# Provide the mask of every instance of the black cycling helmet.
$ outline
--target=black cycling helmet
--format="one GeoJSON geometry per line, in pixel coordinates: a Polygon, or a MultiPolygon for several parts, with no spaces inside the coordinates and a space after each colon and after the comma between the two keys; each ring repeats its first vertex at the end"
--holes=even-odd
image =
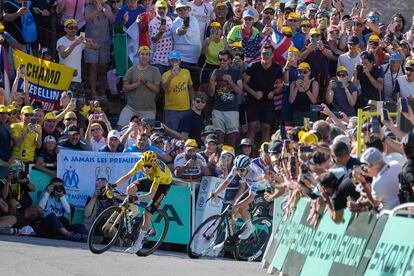
{"type": "Polygon", "coordinates": [[[401,141],[402,143],[403,149],[405,154],[408,159],[414,159],[414,133],[412,132],[410,132],[406,134],[401,141]]]}
{"type": "Polygon", "coordinates": [[[234,162],[234,166],[238,169],[242,169],[247,168],[250,164],[250,158],[246,155],[239,155],[235,158],[234,162]]]}

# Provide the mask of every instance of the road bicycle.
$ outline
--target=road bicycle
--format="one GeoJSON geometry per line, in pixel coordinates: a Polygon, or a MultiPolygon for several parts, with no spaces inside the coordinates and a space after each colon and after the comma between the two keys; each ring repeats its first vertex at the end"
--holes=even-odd
{"type": "MultiPolygon", "coordinates": [[[[142,215],[138,215],[137,212],[144,214],[143,210],[148,210],[146,204],[135,202],[130,203],[127,195],[115,189],[105,191],[105,196],[110,199],[114,198],[119,205],[109,207],[102,212],[94,221],[88,235],[88,246],[91,252],[96,254],[100,254],[106,251],[115,245],[125,247],[129,247],[133,245],[138,237],[139,231],[142,224],[142,215]]],[[[143,240],[143,248],[137,252],[137,256],[147,256],[152,254],[160,247],[166,236],[169,226],[169,220],[167,214],[162,210],[156,210],[152,216],[150,229],[143,240]]]]}
{"type": "MultiPolygon", "coordinates": [[[[194,232],[187,246],[187,253],[190,258],[196,259],[205,256],[214,256],[218,253],[214,251],[214,246],[220,244],[224,241],[224,250],[233,252],[234,259],[244,261],[256,261],[260,260],[266,248],[267,243],[270,237],[272,225],[270,219],[262,217],[254,218],[252,222],[254,226],[255,230],[248,239],[242,240],[237,236],[244,230],[245,224],[235,229],[231,226],[230,222],[232,214],[231,212],[233,205],[232,203],[217,195],[217,199],[222,201],[225,206],[221,214],[211,216],[204,221],[194,232]],[[228,234],[226,239],[226,230],[228,234]]],[[[207,201],[211,200],[210,197],[207,201]]]]}

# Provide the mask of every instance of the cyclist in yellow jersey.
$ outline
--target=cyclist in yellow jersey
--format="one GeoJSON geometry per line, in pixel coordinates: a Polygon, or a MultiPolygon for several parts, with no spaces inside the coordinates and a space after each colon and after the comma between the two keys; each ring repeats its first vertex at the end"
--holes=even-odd
{"type": "Polygon", "coordinates": [[[127,174],[123,176],[115,183],[109,186],[113,188],[122,185],[130,179],[139,171],[143,171],[146,177],[135,181],[128,186],[127,192],[128,196],[133,196],[139,191],[148,193],[138,196],[138,200],[152,200],[149,205],[143,216],[143,223],[136,241],[134,245],[128,248],[125,252],[134,254],[142,248],[142,241],[143,239],[150,229],[150,224],[152,215],[158,208],[170,188],[172,181],[171,173],[167,165],[157,159],[157,154],[153,151],[147,151],[135,165],[133,169],[127,174]]]}

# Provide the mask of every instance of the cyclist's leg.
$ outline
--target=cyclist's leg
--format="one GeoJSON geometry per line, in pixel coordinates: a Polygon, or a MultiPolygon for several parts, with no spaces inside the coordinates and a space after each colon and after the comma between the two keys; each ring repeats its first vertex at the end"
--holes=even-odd
{"type": "Polygon", "coordinates": [[[239,202],[243,201],[242,203],[238,205],[238,211],[241,215],[245,223],[245,226],[243,231],[239,236],[240,239],[246,239],[250,236],[253,231],[254,233],[254,227],[251,221],[251,216],[249,210],[249,205],[254,199],[255,194],[253,193],[252,195],[254,196],[250,196],[251,194],[252,193],[250,189],[243,194],[244,195],[240,198],[239,202]],[[244,200],[248,198],[249,197],[251,197],[247,200],[244,200]]]}
{"type": "Polygon", "coordinates": [[[150,226],[152,215],[159,207],[162,202],[167,194],[169,190],[171,185],[164,185],[160,184],[152,200],[147,207],[147,209],[144,214],[143,219],[143,224],[141,229],[146,230],[146,231],[150,230],[150,226]]]}

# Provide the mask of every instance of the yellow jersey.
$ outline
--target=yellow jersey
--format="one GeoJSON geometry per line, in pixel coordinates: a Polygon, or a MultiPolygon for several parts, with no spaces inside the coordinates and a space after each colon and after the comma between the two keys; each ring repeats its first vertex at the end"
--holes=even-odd
{"type": "MultiPolygon", "coordinates": [[[[21,145],[13,147],[13,156],[14,158],[23,162],[33,162],[35,159],[35,154],[36,146],[35,142],[36,138],[36,134],[34,131],[30,131],[25,137],[21,145]]],[[[12,137],[20,137],[27,127],[22,121],[21,123],[17,123],[11,124],[12,137]]],[[[42,129],[40,125],[37,125],[38,130],[42,129]]],[[[39,135],[41,136],[41,131],[39,131],[39,135]]]]}
{"type": "MultiPolygon", "coordinates": [[[[190,72],[186,69],[180,68],[180,72],[171,80],[169,88],[165,93],[165,104],[164,109],[168,110],[181,111],[186,111],[191,108],[190,104],[190,100],[189,87],[193,85],[190,72]]],[[[164,85],[167,81],[172,72],[169,70],[162,75],[162,84],[164,85]]]]}
{"type": "MultiPolygon", "coordinates": [[[[150,174],[145,174],[147,178],[153,181],[152,185],[151,190],[156,190],[160,184],[163,185],[169,185],[172,183],[172,179],[171,172],[167,165],[158,159],[152,170],[150,174]]],[[[139,171],[143,171],[145,173],[143,170],[144,164],[142,160],[139,160],[128,174],[128,175],[132,177],[133,176],[139,171]]]]}

